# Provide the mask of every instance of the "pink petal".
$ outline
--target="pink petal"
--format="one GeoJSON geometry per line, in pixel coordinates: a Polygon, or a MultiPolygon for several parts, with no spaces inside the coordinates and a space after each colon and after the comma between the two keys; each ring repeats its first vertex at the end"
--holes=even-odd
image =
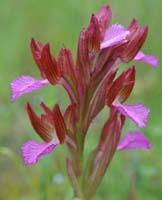
{"type": "Polygon", "coordinates": [[[100,47],[101,49],[109,47],[120,44],[126,42],[126,38],[129,34],[130,33],[129,31],[125,29],[125,27],[119,24],[115,24],[113,25],[107,29],[105,33],[104,40],[102,42],[100,47]]]}
{"type": "Polygon", "coordinates": [[[27,93],[29,93],[39,89],[42,87],[43,87],[49,83],[46,79],[44,80],[38,80],[32,77],[28,76],[22,76],[20,77],[19,77],[13,81],[12,81],[10,85],[11,87],[11,98],[13,102],[15,101],[21,96],[27,93]]]}
{"type": "Polygon", "coordinates": [[[48,154],[56,147],[59,142],[56,140],[52,140],[51,142],[47,143],[42,143],[34,141],[29,141],[26,143],[22,145],[21,149],[22,151],[22,155],[24,162],[25,165],[32,164],[36,164],[41,157],[47,154],[48,154]]]}
{"type": "Polygon", "coordinates": [[[124,105],[123,105],[119,103],[115,103],[114,106],[125,116],[129,118],[139,127],[140,127],[140,128],[145,126],[147,122],[147,118],[150,111],[149,109],[145,107],[141,104],[124,105]]]}
{"type": "Polygon", "coordinates": [[[158,64],[158,58],[155,56],[146,55],[142,52],[140,50],[136,56],[135,56],[134,60],[136,61],[145,62],[151,65],[152,65],[152,67],[156,68],[158,64]]]}
{"type": "Polygon", "coordinates": [[[131,132],[127,133],[119,143],[117,147],[117,150],[126,150],[140,148],[147,149],[147,150],[151,149],[151,145],[148,139],[143,133],[139,132],[131,132]]]}

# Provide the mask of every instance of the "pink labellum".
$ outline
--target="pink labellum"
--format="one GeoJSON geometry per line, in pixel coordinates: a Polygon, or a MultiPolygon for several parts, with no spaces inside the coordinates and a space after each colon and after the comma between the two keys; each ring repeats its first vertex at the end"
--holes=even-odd
{"type": "Polygon", "coordinates": [[[22,145],[21,149],[22,151],[22,155],[24,162],[25,165],[32,164],[36,164],[41,157],[45,155],[50,153],[59,143],[58,140],[52,140],[51,142],[47,143],[42,143],[34,141],[29,141],[22,145]]]}
{"type": "Polygon", "coordinates": [[[11,82],[11,98],[13,102],[15,101],[21,96],[27,93],[30,93],[41,88],[45,86],[49,83],[48,80],[44,79],[46,80],[39,80],[29,76],[24,75],[19,77],[18,78],[11,82]]]}
{"type": "Polygon", "coordinates": [[[129,31],[125,29],[125,27],[119,24],[115,24],[113,25],[109,28],[106,30],[105,35],[100,47],[102,49],[110,47],[117,45],[119,45],[126,42],[127,41],[126,39],[130,32],[129,31]]]}
{"type": "Polygon", "coordinates": [[[155,56],[147,55],[140,51],[139,51],[135,57],[134,60],[136,61],[145,62],[151,65],[152,65],[152,67],[156,68],[158,64],[158,58],[155,56]]]}
{"type": "Polygon", "coordinates": [[[117,147],[117,150],[128,150],[133,149],[140,148],[148,150],[151,148],[151,145],[148,139],[143,133],[139,132],[131,132],[127,133],[119,143],[117,147]]]}
{"type": "Polygon", "coordinates": [[[141,104],[124,105],[123,105],[119,103],[114,102],[113,104],[118,110],[119,111],[125,116],[129,118],[140,128],[144,127],[145,125],[146,127],[147,119],[148,115],[150,111],[149,109],[145,107],[141,104]]]}

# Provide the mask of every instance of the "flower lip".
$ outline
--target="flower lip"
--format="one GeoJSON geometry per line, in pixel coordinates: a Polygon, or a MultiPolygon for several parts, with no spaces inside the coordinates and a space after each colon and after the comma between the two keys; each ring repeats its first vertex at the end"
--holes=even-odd
{"type": "Polygon", "coordinates": [[[127,42],[127,37],[128,37],[130,33],[129,30],[125,29],[125,27],[119,24],[114,24],[106,30],[105,35],[100,47],[102,49],[114,46],[120,45],[127,42]]]}
{"type": "Polygon", "coordinates": [[[33,141],[29,141],[22,145],[22,148],[21,146],[23,160],[25,165],[32,164],[36,164],[41,157],[50,153],[59,143],[60,142],[56,139],[54,139],[48,143],[44,143],[33,141]]]}
{"type": "Polygon", "coordinates": [[[139,132],[130,132],[126,134],[119,143],[117,147],[117,150],[128,150],[132,149],[141,148],[148,150],[151,148],[151,145],[148,139],[143,133],[139,132]]]}
{"type": "Polygon", "coordinates": [[[136,61],[145,62],[149,64],[153,67],[156,68],[158,64],[158,57],[144,54],[142,51],[139,51],[135,57],[134,60],[136,61]]]}
{"type": "Polygon", "coordinates": [[[11,82],[10,86],[11,88],[11,98],[13,102],[14,102],[21,96],[25,94],[30,93],[41,88],[45,86],[49,83],[47,79],[41,80],[39,80],[29,76],[24,75],[19,77],[18,78],[11,82]]]}
{"type": "Polygon", "coordinates": [[[147,122],[147,118],[150,111],[148,108],[144,107],[144,105],[140,104],[134,104],[124,105],[119,103],[118,101],[114,101],[113,104],[117,109],[119,111],[125,116],[132,120],[137,126],[137,127],[141,128],[146,126],[147,122]]]}

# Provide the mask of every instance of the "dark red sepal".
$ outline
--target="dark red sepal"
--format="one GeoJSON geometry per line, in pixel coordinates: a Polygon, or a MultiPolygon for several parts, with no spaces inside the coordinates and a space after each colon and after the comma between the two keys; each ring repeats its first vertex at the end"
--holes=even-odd
{"type": "Polygon", "coordinates": [[[95,15],[92,15],[90,23],[88,28],[87,29],[86,33],[88,41],[88,47],[89,51],[94,52],[94,53],[100,50],[100,46],[101,38],[100,28],[97,18],[96,19],[95,15]]]}
{"type": "Polygon", "coordinates": [[[75,134],[76,124],[76,123],[78,116],[76,116],[77,107],[76,104],[72,104],[68,106],[64,114],[64,118],[66,125],[67,128],[70,132],[71,133],[74,135],[75,134]]]}
{"type": "Polygon", "coordinates": [[[112,14],[111,9],[109,5],[104,5],[106,6],[101,7],[98,13],[94,15],[96,16],[95,17],[99,20],[98,21],[100,28],[101,39],[103,39],[106,29],[107,29],[110,22],[111,16],[112,14]]]}
{"type": "MultiPolygon", "coordinates": [[[[137,31],[136,31],[130,35],[130,40],[127,44],[125,49],[122,53],[120,57],[123,62],[130,62],[137,54],[143,45],[147,36],[148,32],[148,26],[145,26],[144,28],[140,30],[141,29],[137,29],[137,31]]],[[[129,29],[133,30],[132,29],[136,28],[136,24],[134,28],[133,26],[129,29]]]]}
{"type": "Polygon", "coordinates": [[[56,132],[56,134],[61,144],[64,143],[66,134],[67,134],[67,129],[65,124],[64,119],[59,108],[58,104],[55,104],[54,108],[52,109],[54,110],[50,110],[42,101],[41,105],[47,114],[49,119],[53,125],[54,128],[56,132]]]}
{"type": "Polygon", "coordinates": [[[67,132],[66,123],[65,125],[64,119],[62,115],[58,104],[57,103],[54,107],[53,112],[54,122],[57,136],[61,144],[64,143],[67,132]]]}
{"type": "Polygon", "coordinates": [[[32,52],[33,58],[39,69],[42,77],[45,78],[46,78],[42,70],[41,57],[41,53],[43,48],[43,44],[39,43],[41,42],[36,42],[34,38],[32,38],[30,43],[30,47],[32,52]]]}
{"type": "Polygon", "coordinates": [[[46,117],[45,116],[46,120],[42,119],[44,118],[43,116],[40,118],[38,117],[28,102],[26,107],[29,118],[32,125],[37,134],[46,142],[50,142],[48,141],[52,140],[52,128],[49,123],[46,122],[48,121],[46,117]]]}
{"type": "Polygon", "coordinates": [[[116,98],[120,103],[123,103],[129,96],[133,88],[135,81],[135,69],[133,66],[125,71],[115,80],[110,88],[107,92],[107,105],[110,107],[116,98]]]}
{"type": "Polygon", "coordinates": [[[88,46],[88,40],[86,35],[86,31],[83,29],[80,33],[78,44],[77,59],[77,69],[79,73],[79,77],[77,78],[81,79],[78,81],[83,84],[85,84],[89,82],[90,74],[90,60],[88,46]]]}
{"type": "Polygon", "coordinates": [[[61,76],[61,71],[59,67],[57,62],[53,56],[51,55],[50,48],[49,44],[47,42],[46,46],[45,44],[42,50],[41,57],[41,63],[43,72],[50,83],[54,85],[54,84],[58,83],[59,80],[61,76]]]}

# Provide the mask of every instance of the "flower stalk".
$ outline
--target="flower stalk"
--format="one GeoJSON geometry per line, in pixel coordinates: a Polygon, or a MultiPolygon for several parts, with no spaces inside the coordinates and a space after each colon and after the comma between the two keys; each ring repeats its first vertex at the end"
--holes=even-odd
{"type": "Polygon", "coordinates": [[[49,84],[53,86],[60,83],[69,95],[70,103],[63,114],[58,104],[54,104],[52,110],[42,102],[41,106],[44,112],[40,117],[35,113],[31,105],[28,102],[26,108],[31,123],[34,129],[44,142],[30,141],[27,142],[21,147],[24,164],[36,164],[41,157],[53,151],[59,145],[67,145],[67,170],[68,176],[74,191],[73,200],[89,200],[93,197],[103,178],[110,164],[115,153],[119,150],[126,150],[138,148],[150,150],[151,145],[148,139],[143,133],[136,131],[129,132],[122,138],[122,129],[127,118],[131,120],[140,128],[146,126],[147,122],[147,118],[150,110],[140,103],[132,104],[125,104],[131,93],[135,84],[135,80],[136,70],[134,66],[127,69],[119,74],[118,70],[120,63],[128,63],[133,60],[147,63],[151,65],[155,68],[159,62],[157,57],[144,54],[141,49],[146,39],[148,32],[148,27],[140,28],[136,19],[133,19],[129,27],[125,28],[123,25],[117,24],[110,25],[111,13],[111,9],[109,5],[105,5],[100,9],[98,13],[92,15],[89,26],[85,29],[81,30],[78,41],[76,64],[74,63],[71,51],[65,47],[61,49],[57,60],[52,54],[49,43],[44,45],[32,39],[30,45],[34,60],[40,72],[42,79],[39,80],[29,76],[22,76],[11,82],[11,95],[12,101],[15,101],[21,96],[41,88],[49,84]],[[100,138],[97,144],[89,155],[86,161],[84,157],[85,142],[89,127],[104,107],[109,110],[109,115],[106,120],[100,134],[100,138]]]}

